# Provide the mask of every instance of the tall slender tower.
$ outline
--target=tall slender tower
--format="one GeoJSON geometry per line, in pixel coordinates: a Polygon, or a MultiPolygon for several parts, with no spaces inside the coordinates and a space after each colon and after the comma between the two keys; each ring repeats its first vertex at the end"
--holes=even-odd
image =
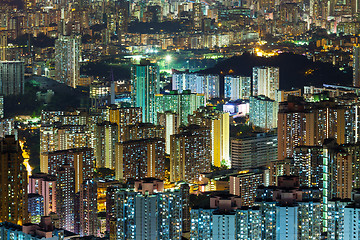
{"type": "Polygon", "coordinates": [[[193,21],[194,27],[193,25],[194,30],[201,30],[201,26],[203,15],[202,10],[202,6],[200,1],[195,1],[197,2],[193,3],[193,14],[194,16],[193,21]]]}
{"type": "Polygon", "coordinates": [[[360,87],[360,46],[358,45],[353,47],[353,86],[358,87],[360,87]]]}
{"type": "Polygon", "coordinates": [[[74,88],[77,86],[79,80],[80,74],[80,63],[79,65],[80,57],[80,36],[65,36],[61,35],[55,42],[55,53],[56,59],[55,64],[56,76],[56,80],[74,88]]]}
{"type": "Polygon", "coordinates": [[[84,236],[96,235],[97,225],[97,184],[94,180],[87,180],[82,183],[80,191],[80,212],[79,210],[80,218],[80,233],[83,237],[84,236]]]}
{"type": "Polygon", "coordinates": [[[143,114],[143,122],[156,123],[157,118],[155,110],[155,94],[159,93],[159,79],[160,75],[159,72],[159,68],[157,65],[153,64],[146,60],[142,60],[139,65],[132,66],[131,76],[132,84],[132,93],[131,95],[133,104],[136,107],[141,107],[143,114]]]}
{"type": "Polygon", "coordinates": [[[20,147],[14,136],[6,136],[5,138],[0,140],[0,211],[0,222],[9,222],[20,225],[28,221],[27,188],[27,174],[25,165],[23,163],[22,152],[20,147]]]}
{"type": "Polygon", "coordinates": [[[113,169],[115,168],[115,146],[118,141],[118,127],[116,123],[112,123],[108,121],[104,121],[104,122],[97,124],[95,129],[96,133],[96,143],[95,147],[96,165],[97,168],[102,167],[113,169]]]}
{"type": "Polygon", "coordinates": [[[4,61],[8,60],[6,59],[7,57],[6,53],[7,47],[7,36],[5,31],[1,32],[0,33],[0,61],[4,61]]]}
{"type": "Polygon", "coordinates": [[[60,221],[60,227],[68,231],[72,232],[76,231],[74,226],[75,224],[75,170],[72,166],[68,165],[64,165],[58,169],[57,178],[57,187],[56,191],[57,195],[56,212],[58,213],[60,221]]]}

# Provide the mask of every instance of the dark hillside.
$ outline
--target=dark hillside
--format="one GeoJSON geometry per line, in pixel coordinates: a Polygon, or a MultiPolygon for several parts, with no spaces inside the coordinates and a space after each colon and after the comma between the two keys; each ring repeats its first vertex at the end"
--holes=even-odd
{"type": "Polygon", "coordinates": [[[331,64],[317,61],[315,62],[308,60],[305,56],[287,53],[284,53],[274,57],[268,58],[259,57],[245,53],[245,54],[227,59],[219,63],[212,68],[201,71],[203,73],[219,74],[223,76],[230,73],[240,75],[251,76],[253,66],[276,66],[280,68],[280,89],[288,90],[292,88],[302,88],[307,85],[321,86],[325,83],[329,84],[348,85],[352,85],[352,72],[351,68],[341,71],[336,67],[331,64]]]}

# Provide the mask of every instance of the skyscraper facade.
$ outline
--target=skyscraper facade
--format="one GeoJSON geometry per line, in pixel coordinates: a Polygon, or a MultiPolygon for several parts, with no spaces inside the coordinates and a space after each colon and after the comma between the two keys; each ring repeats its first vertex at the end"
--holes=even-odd
{"type": "Polygon", "coordinates": [[[276,100],[276,92],[279,88],[279,68],[275,67],[262,66],[258,67],[254,67],[253,70],[253,89],[252,96],[258,96],[263,95],[267,97],[272,100],[276,100]]]}
{"type": "Polygon", "coordinates": [[[124,137],[125,127],[128,125],[134,125],[134,124],[142,122],[143,118],[142,114],[143,114],[142,110],[140,107],[126,108],[120,108],[113,106],[111,106],[109,110],[109,121],[118,125],[118,138],[120,142],[124,141],[124,137]]]}
{"type": "Polygon", "coordinates": [[[43,173],[37,173],[29,177],[29,193],[38,194],[42,196],[43,196],[44,200],[43,199],[44,207],[44,215],[48,215],[52,212],[56,212],[56,177],[52,175],[50,175],[43,173]]]}
{"type": "MultiPolygon", "coordinates": [[[[360,46],[358,45],[353,47],[353,86],[356,87],[360,87],[360,46]]],[[[357,2],[356,0],[355,2],[357,2]]]]}
{"type": "Polygon", "coordinates": [[[165,127],[165,142],[166,154],[170,154],[170,145],[171,135],[172,135],[177,133],[180,126],[179,117],[179,115],[170,111],[167,111],[163,113],[158,113],[158,124],[161,126],[165,127]]]}
{"type": "Polygon", "coordinates": [[[135,187],[126,190],[120,191],[116,194],[115,216],[117,220],[116,225],[116,239],[181,239],[182,231],[182,208],[181,204],[182,200],[182,196],[180,190],[170,191],[164,190],[163,182],[152,178],[135,181],[135,187]]]}
{"type": "Polygon", "coordinates": [[[205,97],[206,99],[219,98],[220,96],[220,80],[219,75],[214,75],[208,74],[204,76],[205,78],[204,86],[205,88],[205,97]]]}
{"type": "Polygon", "coordinates": [[[230,130],[229,125],[229,113],[215,110],[211,109],[211,107],[205,108],[204,107],[199,109],[191,115],[188,115],[189,123],[197,125],[204,127],[209,127],[211,131],[211,136],[210,134],[211,142],[211,159],[212,165],[219,167],[222,165],[231,166],[230,158],[229,153],[230,144],[229,135],[230,130]]]}
{"type": "Polygon", "coordinates": [[[172,77],[172,90],[178,90],[180,94],[185,90],[189,90],[193,93],[199,93],[204,95],[206,99],[216,98],[220,97],[220,80],[219,75],[215,75],[209,74],[203,75],[196,73],[175,73],[172,77]]]}
{"type": "Polygon", "coordinates": [[[79,216],[80,222],[80,234],[83,236],[96,236],[98,232],[99,227],[97,223],[98,223],[97,214],[97,183],[93,179],[89,180],[85,180],[81,185],[80,192],[80,200],[79,204],[80,206],[79,216]]]}
{"type": "Polygon", "coordinates": [[[199,108],[205,106],[205,98],[203,94],[199,94],[191,93],[190,90],[183,90],[181,94],[174,90],[167,94],[158,94],[155,96],[156,100],[156,109],[158,113],[170,111],[170,112],[177,113],[180,118],[180,122],[185,125],[188,124],[188,116],[190,115],[199,108]]]}
{"type": "Polygon", "coordinates": [[[157,138],[165,138],[165,130],[163,126],[151,124],[152,123],[137,123],[133,125],[127,125],[125,128],[124,141],[138,140],[142,139],[157,138]]]}
{"type": "Polygon", "coordinates": [[[113,169],[115,168],[115,146],[118,141],[118,127],[116,123],[112,123],[108,121],[106,121],[97,124],[95,130],[96,134],[95,139],[96,145],[95,147],[96,165],[97,168],[102,167],[113,169]]]}
{"type": "Polygon", "coordinates": [[[211,163],[210,159],[211,155],[210,129],[205,127],[201,127],[197,125],[192,125],[181,129],[179,133],[171,136],[170,165],[170,182],[185,181],[191,183],[199,182],[200,173],[210,171],[211,163]]]}
{"type": "Polygon", "coordinates": [[[71,232],[75,232],[75,213],[76,215],[75,208],[75,176],[76,176],[74,167],[65,164],[58,168],[57,173],[57,182],[56,187],[57,185],[56,192],[57,196],[56,197],[57,202],[56,203],[56,211],[59,217],[59,227],[66,230],[71,232]]]}
{"type": "Polygon", "coordinates": [[[159,79],[160,77],[159,72],[159,68],[156,64],[152,64],[148,61],[144,60],[138,65],[133,65],[131,70],[132,90],[131,96],[134,106],[142,108],[142,121],[145,122],[156,123],[155,100],[155,94],[159,94],[159,79]]]}
{"type": "Polygon", "coordinates": [[[39,223],[41,219],[41,216],[44,216],[44,197],[38,194],[29,193],[28,196],[28,210],[31,224],[32,223],[39,223]]]}
{"type": "MultiPolygon", "coordinates": [[[[281,103],[278,115],[278,158],[281,160],[288,157],[292,157],[296,146],[300,146],[304,145],[309,146],[321,146],[326,138],[335,138],[338,144],[345,143],[345,120],[346,122],[345,113],[345,108],[336,105],[334,102],[327,101],[325,102],[320,102],[311,106],[307,103],[289,102],[281,103]]],[[[353,130],[348,129],[347,133],[353,130]]]]}
{"type": "Polygon", "coordinates": [[[189,73],[188,72],[184,73],[174,73],[172,76],[172,90],[176,90],[180,93],[185,90],[190,90],[192,94],[193,93],[196,93],[205,94],[204,87],[205,89],[204,82],[205,80],[204,75],[197,74],[193,73],[189,73]]]}
{"type": "Polygon", "coordinates": [[[250,77],[240,76],[236,76],[228,75],[224,77],[224,97],[226,98],[230,98],[230,100],[247,99],[251,96],[251,79],[250,77]]]}
{"type": "Polygon", "coordinates": [[[250,97],[249,114],[249,119],[251,123],[255,126],[265,129],[272,129],[277,127],[278,111],[278,102],[274,101],[267,97],[261,96],[257,96],[259,97],[250,97]]]}
{"type": "Polygon", "coordinates": [[[229,183],[230,189],[229,193],[241,197],[241,206],[253,206],[256,196],[257,188],[262,185],[267,185],[266,178],[266,169],[256,168],[258,169],[252,169],[241,171],[237,174],[230,176],[229,183]]]}
{"type": "Polygon", "coordinates": [[[165,173],[165,142],[163,138],[151,138],[147,139],[131,140],[116,145],[116,168],[115,166],[116,179],[121,180],[127,180],[131,178],[139,179],[152,177],[160,179],[164,179],[165,173]]]}
{"type": "Polygon", "coordinates": [[[0,90],[0,94],[5,95],[3,96],[24,94],[24,82],[25,84],[24,77],[25,70],[24,67],[24,62],[18,61],[0,61],[0,81],[1,85],[0,90]]]}
{"type": "Polygon", "coordinates": [[[59,167],[64,165],[68,165],[74,168],[76,178],[75,181],[75,191],[78,192],[83,181],[87,179],[91,179],[93,177],[94,167],[95,157],[94,159],[93,149],[89,148],[78,148],[74,149],[64,150],[59,151],[49,152],[45,155],[44,160],[47,164],[47,169],[46,173],[53,175],[58,176],[59,167]]]}
{"type": "Polygon", "coordinates": [[[297,177],[293,176],[283,176],[278,179],[278,187],[261,187],[258,189],[255,204],[260,209],[262,216],[262,239],[298,239],[298,236],[304,237],[308,239],[320,239],[322,228],[321,220],[322,216],[321,205],[320,192],[319,188],[299,188],[299,182],[297,177]]]}
{"type": "Polygon", "coordinates": [[[7,59],[7,46],[8,48],[7,39],[7,34],[5,31],[0,33],[0,61],[6,61],[7,59]]]}
{"type": "Polygon", "coordinates": [[[191,240],[202,239],[237,239],[237,228],[235,228],[237,220],[236,212],[239,207],[240,209],[241,203],[239,197],[231,195],[222,195],[218,194],[207,199],[205,201],[210,202],[203,206],[196,206],[191,209],[191,223],[190,238],[191,240]]]}
{"type": "Polygon", "coordinates": [[[16,224],[26,223],[28,220],[27,187],[28,180],[27,179],[27,172],[23,161],[22,152],[20,147],[14,136],[7,136],[0,141],[0,195],[1,199],[0,210],[0,222],[10,222],[16,224]]]}
{"type": "Polygon", "coordinates": [[[78,84],[80,76],[80,52],[81,40],[80,36],[65,36],[61,35],[55,42],[55,52],[56,60],[55,62],[56,80],[69,86],[75,88],[78,84]]]}
{"type": "Polygon", "coordinates": [[[273,161],[277,160],[277,136],[273,134],[259,133],[255,133],[255,134],[248,136],[233,138],[232,137],[230,146],[231,158],[231,166],[243,170],[247,170],[247,169],[267,166],[273,161]]]}

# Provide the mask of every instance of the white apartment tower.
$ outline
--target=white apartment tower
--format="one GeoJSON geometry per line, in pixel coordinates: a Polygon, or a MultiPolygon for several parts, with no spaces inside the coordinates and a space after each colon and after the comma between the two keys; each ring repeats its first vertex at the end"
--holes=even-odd
{"type": "Polygon", "coordinates": [[[271,100],[275,100],[276,96],[276,92],[279,88],[279,68],[275,67],[262,66],[258,66],[253,68],[253,89],[252,96],[258,96],[263,95],[271,99],[271,100]]]}

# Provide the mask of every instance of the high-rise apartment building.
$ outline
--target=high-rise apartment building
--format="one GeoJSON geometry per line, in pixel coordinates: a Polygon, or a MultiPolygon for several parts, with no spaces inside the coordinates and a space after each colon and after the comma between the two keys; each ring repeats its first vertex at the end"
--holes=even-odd
{"type": "Polygon", "coordinates": [[[333,199],[329,201],[328,206],[328,219],[327,226],[326,230],[328,239],[344,239],[348,240],[353,239],[358,239],[360,226],[359,227],[360,199],[360,193],[358,189],[354,189],[351,194],[351,198],[343,199],[333,199]]]}
{"type": "Polygon", "coordinates": [[[111,237],[115,235],[115,231],[114,227],[116,222],[115,215],[115,213],[116,193],[120,190],[126,190],[126,185],[118,182],[111,184],[106,188],[106,231],[110,233],[111,237]]]}
{"type": "Polygon", "coordinates": [[[95,160],[93,152],[93,149],[89,148],[75,148],[77,149],[72,149],[50,152],[46,153],[43,159],[44,163],[42,165],[47,165],[47,169],[46,173],[57,176],[58,178],[58,169],[64,165],[68,165],[74,168],[75,174],[75,191],[78,192],[83,181],[88,179],[92,179],[94,171],[94,164],[95,160]]]}
{"type": "Polygon", "coordinates": [[[90,123],[94,122],[94,117],[95,119],[100,118],[96,115],[89,115],[87,112],[83,111],[76,110],[72,111],[45,111],[43,110],[41,114],[41,123],[45,125],[49,124],[51,125],[57,122],[58,122],[62,125],[87,125],[90,123]]]}
{"type": "Polygon", "coordinates": [[[24,94],[24,75],[25,71],[24,66],[24,62],[18,61],[0,61],[0,81],[1,85],[0,90],[0,94],[6,96],[11,95],[15,95],[24,94]]]}
{"type": "Polygon", "coordinates": [[[242,170],[246,170],[251,168],[255,168],[263,166],[269,166],[271,162],[277,160],[277,135],[272,134],[260,133],[254,133],[253,135],[241,137],[233,138],[232,137],[230,146],[231,158],[231,166],[242,170]]]}
{"type": "Polygon", "coordinates": [[[45,157],[46,153],[49,152],[56,151],[57,149],[56,135],[57,131],[57,127],[53,125],[42,125],[40,128],[40,171],[44,173],[48,173],[48,167],[47,160],[45,157]]]}
{"type": "Polygon", "coordinates": [[[335,198],[339,198],[342,199],[351,197],[351,193],[353,185],[352,172],[353,171],[352,164],[353,164],[352,159],[336,142],[335,139],[327,139],[324,141],[323,152],[323,167],[322,178],[323,182],[322,191],[322,209],[323,213],[322,216],[324,232],[326,230],[329,221],[328,214],[328,201],[335,198]]]}
{"type": "Polygon", "coordinates": [[[201,127],[197,125],[192,125],[180,129],[180,133],[171,136],[170,165],[170,182],[185,181],[191,183],[195,183],[199,182],[200,173],[205,172],[209,172],[211,167],[211,146],[210,129],[206,127],[201,127]]]}
{"type": "MultiPolygon", "coordinates": [[[[352,200],[350,199],[330,199],[328,202],[328,212],[327,233],[327,238],[332,240],[341,239],[345,239],[344,236],[345,232],[344,217],[345,209],[348,205],[352,205],[352,200]]],[[[353,206],[356,206],[356,202],[354,202],[353,206]]],[[[349,239],[353,239],[355,238],[351,238],[349,239]]]]}
{"type": "Polygon", "coordinates": [[[205,207],[196,206],[191,209],[191,223],[190,238],[191,240],[202,239],[214,239],[218,240],[223,239],[239,239],[237,236],[237,230],[236,226],[237,218],[236,213],[237,209],[241,207],[241,203],[239,197],[227,194],[222,195],[218,195],[212,196],[208,199],[209,203],[205,205],[205,207]]]}
{"type": "Polygon", "coordinates": [[[62,125],[57,128],[56,136],[57,150],[65,150],[75,148],[82,148],[91,147],[91,133],[86,125],[62,125]]]}
{"type": "Polygon", "coordinates": [[[242,198],[227,193],[212,195],[209,200],[202,202],[201,206],[194,206],[191,210],[191,226],[190,239],[251,239],[305,239],[319,239],[322,232],[320,193],[319,188],[300,188],[298,178],[293,176],[281,176],[278,180],[278,186],[268,186],[270,187],[259,186],[256,192],[255,204],[251,207],[243,207],[242,198]]]}
{"type": "Polygon", "coordinates": [[[135,107],[141,107],[142,111],[143,122],[156,123],[156,118],[157,118],[155,109],[156,105],[155,100],[155,94],[159,94],[159,85],[160,79],[159,68],[157,65],[153,64],[143,59],[139,65],[133,65],[131,70],[132,90],[131,97],[133,103],[135,107]]]}
{"type": "MultiPolygon", "coordinates": [[[[360,138],[360,131],[357,130],[360,128],[360,120],[359,122],[360,116],[360,107],[359,100],[356,94],[348,93],[343,93],[339,91],[339,96],[335,97],[335,101],[339,107],[343,109],[344,111],[344,117],[345,123],[344,121],[345,134],[344,132],[345,138],[343,142],[344,143],[348,143],[352,144],[358,142],[360,138]]],[[[334,89],[337,90],[339,89],[334,89]]]]}
{"type": "MultiPolygon", "coordinates": [[[[299,235],[303,239],[319,239],[322,231],[322,217],[320,191],[318,188],[299,188],[299,177],[291,176],[282,176],[278,178],[278,187],[260,187],[258,190],[255,204],[260,209],[261,215],[261,227],[262,231],[261,235],[261,239],[299,239],[299,235]]],[[[244,222],[245,226],[249,222],[244,222]]]]}
{"type": "Polygon", "coordinates": [[[0,210],[0,222],[10,222],[16,224],[20,224],[28,222],[27,185],[28,184],[26,167],[23,163],[22,151],[18,143],[15,139],[15,136],[7,136],[0,140],[0,195],[1,199],[0,210]]]}
{"type": "Polygon", "coordinates": [[[294,175],[298,175],[300,180],[300,184],[303,188],[314,187],[320,188],[322,191],[322,224],[325,230],[328,228],[328,232],[336,224],[333,219],[335,208],[343,206],[335,199],[349,199],[351,196],[351,191],[358,188],[360,182],[359,173],[359,146],[356,144],[348,144],[338,145],[335,140],[330,138],[325,140],[323,146],[299,146],[295,148],[294,157],[290,166],[290,173],[294,175]]]}
{"type": "Polygon", "coordinates": [[[118,126],[118,138],[120,142],[124,141],[125,126],[129,125],[134,125],[134,124],[142,122],[143,118],[142,113],[143,115],[142,109],[139,107],[127,108],[120,108],[113,106],[111,106],[109,110],[109,121],[112,123],[116,123],[118,126]]]}
{"type": "Polygon", "coordinates": [[[278,115],[278,102],[275,101],[263,96],[259,96],[257,97],[250,97],[249,114],[249,118],[251,123],[255,126],[265,129],[272,129],[277,127],[278,115]]]}
{"type": "Polygon", "coordinates": [[[95,140],[96,144],[95,148],[96,166],[98,168],[104,168],[115,169],[115,146],[118,141],[118,127],[116,123],[112,123],[108,121],[105,121],[97,124],[95,130],[96,135],[95,136],[95,140]]]}
{"type": "Polygon", "coordinates": [[[4,117],[4,96],[0,96],[0,119],[3,119],[4,117]]]}
{"type": "Polygon", "coordinates": [[[156,109],[158,113],[170,111],[170,112],[177,113],[180,119],[180,123],[184,124],[188,124],[188,116],[190,115],[199,108],[205,106],[205,98],[203,94],[190,93],[190,90],[183,90],[181,94],[174,90],[167,94],[158,94],[155,96],[156,100],[156,109]]]}
{"type": "Polygon", "coordinates": [[[124,141],[138,140],[142,139],[157,138],[165,138],[165,129],[163,126],[151,124],[152,123],[137,123],[133,125],[127,125],[125,128],[124,141]]]}
{"type": "Polygon", "coordinates": [[[202,3],[200,2],[195,2],[193,5],[193,16],[194,14],[193,21],[193,28],[195,31],[199,31],[201,30],[203,15],[202,7],[202,3]]]}
{"type": "Polygon", "coordinates": [[[30,193],[28,195],[28,210],[31,224],[32,223],[39,223],[41,219],[41,216],[44,216],[44,197],[38,194],[30,193]]]}
{"type": "Polygon", "coordinates": [[[353,86],[356,87],[360,87],[360,46],[358,45],[353,47],[353,86]]]}
{"type": "Polygon", "coordinates": [[[63,83],[71,87],[76,88],[80,77],[80,52],[81,40],[80,36],[67,36],[61,35],[55,42],[55,59],[56,57],[55,66],[56,78],[55,78],[58,82],[63,83]]]}
{"type": "Polygon", "coordinates": [[[66,230],[71,232],[75,232],[75,213],[76,215],[75,208],[75,180],[76,175],[74,167],[65,164],[58,168],[57,173],[56,195],[57,193],[56,200],[57,200],[56,205],[56,212],[59,217],[59,227],[66,230]]]}
{"type": "Polygon", "coordinates": [[[210,128],[211,148],[211,159],[212,165],[219,167],[222,165],[231,166],[230,158],[229,153],[230,144],[229,135],[230,128],[229,117],[229,113],[215,110],[209,107],[207,108],[201,108],[199,109],[191,115],[188,116],[189,122],[188,123],[210,128]]]}
{"type": "Polygon", "coordinates": [[[78,148],[85,148],[93,146],[93,139],[92,139],[95,134],[91,131],[90,131],[88,126],[84,125],[67,125],[54,124],[50,125],[42,125],[40,129],[40,159],[41,164],[40,168],[41,172],[47,172],[47,168],[45,156],[48,152],[58,151],[71,149],[78,148]]]}
{"type": "Polygon", "coordinates": [[[160,179],[164,179],[165,175],[165,142],[163,138],[151,138],[145,139],[132,140],[116,144],[116,163],[115,172],[117,180],[126,180],[130,178],[139,179],[152,177],[160,179]]]}
{"type": "MultiPolygon", "coordinates": [[[[338,217],[336,222],[332,222],[330,218],[328,231],[331,229],[335,229],[335,231],[330,233],[330,239],[335,239],[336,233],[340,238],[345,240],[356,239],[360,237],[359,231],[360,229],[359,221],[360,207],[360,194],[357,188],[352,192],[351,197],[351,202],[344,207],[340,205],[339,209],[333,209],[338,211],[332,211],[332,213],[337,215],[338,217]]],[[[346,203],[344,201],[342,205],[346,203]]]]}
{"type": "Polygon", "coordinates": [[[6,61],[7,59],[7,46],[8,48],[7,39],[7,33],[6,31],[2,31],[1,33],[0,31],[0,61],[6,61]]]}
{"type": "Polygon", "coordinates": [[[196,73],[190,73],[177,73],[173,74],[172,79],[172,90],[178,90],[180,94],[185,90],[189,90],[194,93],[204,94],[206,100],[213,98],[217,98],[220,97],[220,80],[219,75],[203,75],[196,73]]]}
{"type": "Polygon", "coordinates": [[[326,138],[335,138],[338,144],[345,143],[345,108],[338,106],[333,102],[328,101],[310,104],[307,103],[294,101],[295,102],[285,102],[280,105],[278,116],[278,159],[282,160],[286,158],[293,157],[294,149],[295,147],[304,145],[309,146],[321,146],[326,138]]]}
{"type": "Polygon", "coordinates": [[[44,207],[44,215],[48,215],[52,212],[56,212],[56,177],[52,175],[50,175],[43,173],[37,173],[29,177],[29,193],[38,194],[42,196],[43,196],[44,200],[43,199],[44,207]]]}
{"type": "Polygon", "coordinates": [[[312,129],[306,127],[307,122],[311,120],[311,115],[307,109],[305,108],[305,104],[302,103],[290,102],[280,104],[278,116],[278,159],[281,160],[293,156],[293,153],[296,146],[308,145],[312,146],[315,145],[314,140],[310,136],[315,134],[312,132],[308,132],[312,129]]]}
{"type": "Polygon", "coordinates": [[[230,98],[230,100],[247,99],[251,96],[251,79],[250,77],[240,76],[236,76],[228,75],[224,77],[224,97],[226,98],[230,98]]]}
{"type": "Polygon", "coordinates": [[[95,81],[90,84],[90,90],[91,110],[92,112],[96,112],[100,110],[100,109],[111,105],[115,103],[115,84],[114,82],[102,81],[95,81]]]}
{"type": "Polygon", "coordinates": [[[55,229],[49,216],[42,216],[39,224],[24,224],[20,225],[7,222],[0,222],[0,239],[25,239],[38,240],[45,239],[60,240],[71,236],[74,234],[65,233],[65,230],[55,229]]]}
{"type": "Polygon", "coordinates": [[[204,75],[205,79],[204,84],[205,90],[204,94],[206,99],[219,98],[220,96],[220,80],[219,75],[215,75],[207,74],[209,75],[204,75]]]}
{"type": "Polygon", "coordinates": [[[192,73],[186,72],[184,73],[174,73],[172,76],[172,90],[176,90],[180,93],[185,90],[190,90],[190,92],[195,93],[205,94],[204,87],[205,89],[204,82],[204,77],[203,75],[192,73]]]}
{"type": "Polygon", "coordinates": [[[231,175],[229,181],[230,190],[229,193],[240,197],[241,199],[241,206],[252,206],[255,200],[256,195],[258,187],[262,185],[268,185],[267,180],[267,174],[265,168],[255,168],[252,169],[241,171],[237,174],[231,175]]]}
{"type": "Polygon", "coordinates": [[[323,188],[323,179],[322,181],[323,175],[323,146],[298,146],[294,148],[293,159],[293,163],[291,167],[291,174],[299,176],[300,186],[307,187],[316,187],[323,188]]]}
{"type": "MultiPolygon", "coordinates": [[[[237,239],[264,239],[262,234],[263,227],[262,224],[263,216],[261,211],[259,207],[255,206],[253,207],[252,207],[240,209],[236,211],[236,215],[238,220],[236,223],[237,233],[237,239]]],[[[275,236],[269,236],[271,237],[267,239],[275,239],[275,236]]]]}
{"type": "Polygon", "coordinates": [[[80,235],[85,236],[96,236],[98,232],[99,227],[97,223],[98,219],[97,218],[97,184],[93,179],[84,181],[81,185],[80,192],[79,206],[80,212],[79,210],[80,228],[80,235]]]}
{"type": "Polygon", "coordinates": [[[272,100],[275,100],[277,91],[279,88],[279,68],[275,67],[262,66],[258,67],[254,67],[253,70],[253,81],[252,96],[258,96],[263,95],[267,97],[272,100]]]}
{"type": "Polygon", "coordinates": [[[182,208],[181,204],[182,200],[182,196],[180,190],[164,190],[164,182],[151,178],[135,181],[134,188],[131,188],[117,192],[115,206],[116,230],[116,239],[177,239],[181,240],[182,230],[182,208]]]}
{"type": "Polygon", "coordinates": [[[191,223],[190,212],[190,188],[189,184],[183,183],[180,185],[180,189],[182,201],[181,203],[182,209],[182,231],[185,232],[189,232],[190,230],[191,223]]]}
{"type": "Polygon", "coordinates": [[[179,115],[175,113],[168,111],[163,113],[158,113],[158,123],[159,125],[164,127],[165,129],[165,145],[166,151],[165,149],[166,154],[170,154],[170,145],[171,135],[173,135],[177,133],[180,126],[179,117],[179,115]]]}

